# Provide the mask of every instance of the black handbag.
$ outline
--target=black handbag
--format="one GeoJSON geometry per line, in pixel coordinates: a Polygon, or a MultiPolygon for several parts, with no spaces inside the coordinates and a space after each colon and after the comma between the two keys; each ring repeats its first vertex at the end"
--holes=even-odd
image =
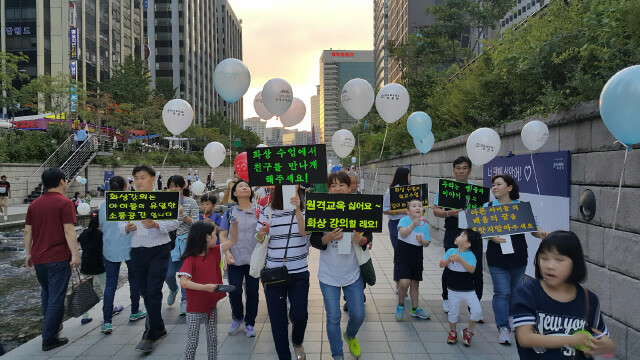
{"type": "Polygon", "coordinates": [[[295,216],[295,211],[292,217],[291,222],[288,234],[283,261],[283,265],[279,267],[271,268],[267,268],[265,262],[265,268],[260,271],[260,278],[264,288],[266,289],[285,286],[290,283],[290,279],[288,275],[288,271],[285,265],[286,261],[289,242],[291,236],[292,224],[294,220],[295,216]]]}
{"type": "Polygon", "coordinates": [[[67,316],[72,317],[79,317],[100,302],[99,297],[95,291],[90,277],[88,278],[82,278],[76,266],[72,268],[71,285],[69,288],[65,297],[65,311],[67,316]]]}
{"type": "Polygon", "coordinates": [[[367,262],[361,265],[360,266],[360,272],[364,282],[368,285],[371,286],[375,285],[376,281],[376,276],[374,267],[372,261],[371,257],[367,262]]]}
{"type": "Polygon", "coordinates": [[[168,234],[170,238],[170,250],[172,250],[175,248],[176,244],[177,234],[177,230],[173,230],[173,231],[168,232],[168,234]]]}

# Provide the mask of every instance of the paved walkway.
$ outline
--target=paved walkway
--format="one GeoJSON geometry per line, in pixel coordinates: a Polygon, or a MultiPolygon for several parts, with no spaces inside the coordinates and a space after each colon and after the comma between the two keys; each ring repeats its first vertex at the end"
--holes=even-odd
{"type": "MultiPolygon", "coordinates": [[[[420,302],[422,307],[432,315],[431,320],[420,320],[405,315],[405,322],[396,322],[394,314],[397,301],[394,293],[391,248],[387,233],[376,234],[372,254],[377,276],[377,284],[364,290],[367,297],[365,321],[357,337],[362,347],[362,359],[444,359],[517,359],[516,346],[499,346],[490,302],[491,282],[486,272],[482,305],[485,324],[478,324],[471,347],[467,348],[460,343],[451,346],[446,343],[448,327],[447,318],[442,309],[439,260],[443,253],[442,247],[436,243],[425,250],[424,277],[420,290],[420,302]]],[[[5,355],[2,359],[120,359],[182,359],[186,341],[186,329],[185,318],[179,316],[179,304],[163,308],[163,315],[169,335],[157,345],[153,353],[147,356],[133,351],[140,339],[144,328],[144,321],[128,322],[128,309],[114,318],[114,332],[109,335],[100,334],[101,302],[91,311],[94,321],[82,327],[78,318],[65,322],[62,336],[69,337],[69,345],[47,352],[41,352],[41,337],[36,338],[5,355]]],[[[219,303],[219,359],[228,360],[253,359],[264,360],[277,359],[263,294],[261,296],[256,326],[257,337],[252,339],[245,337],[243,332],[229,337],[226,332],[231,322],[231,312],[227,297],[219,303]]],[[[317,273],[319,251],[311,249],[309,265],[312,276],[309,298],[309,317],[304,346],[309,360],[322,359],[331,359],[330,347],[326,336],[323,301],[318,282],[314,280],[317,273]]],[[[116,293],[116,304],[128,304],[128,286],[124,286],[116,293]]],[[[206,359],[206,337],[202,328],[197,359],[206,359]]],[[[463,308],[458,329],[464,328],[469,313],[463,308]]],[[[345,344],[345,359],[352,359],[345,344]]],[[[342,329],[346,326],[347,314],[343,318],[342,329]]]]}

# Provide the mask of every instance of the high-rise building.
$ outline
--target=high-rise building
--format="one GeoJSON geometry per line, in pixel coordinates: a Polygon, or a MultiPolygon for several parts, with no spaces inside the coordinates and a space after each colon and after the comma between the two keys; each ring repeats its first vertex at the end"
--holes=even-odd
{"type": "Polygon", "coordinates": [[[284,129],[282,137],[282,145],[305,145],[310,144],[310,131],[301,131],[294,129],[284,129]]]}
{"type": "Polygon", "coordinates": [[[255,133],[261,140],[261,142],[266,144],[267,140],[266,135],[266,127],[267,121],[263,120],[259,117],[252,117],[244,120],[243,127],[255,133]]]}
{"type": "Polygon", "coordinates": [[[313,143],[321,143],[323,142],[320,137],[321,132],[320,123],[320,118],[319,95],[319,86],[317,86],[317,94],[312,96],[310,100],[310,105],[311,109],[310,110],[312,130],[311,131],[309,140],[310,144],[312,141],[311,137],[314,137],[313,143]]]}
{"type": "Polygon", "coordinates": [[[265,131],[266,143],[264,143],[268,146],[279,146],[283,145],[283,140],[284,128],[282,127],[267,127],[265,131]]]}
{"type": "Polygon", "coordinates": [[[417,33],[421,27],[432,25],[435,23],[435,18],[431,15],[426,15],[426,8],[435,4],[440,0],[398,0],[394,1],[384,0],[374,0],[374,35],[375,71],[376,77],[375,88],[378,89],[389,83],[397,83],[401,82],[402,70],[401,64],[392,57],[389,56],[389,47],[390,43],[397,44],[401,44],[407,41],[409,35],[417,33]]]}
{"type": "MultiPolygon", "coordinates": [[[[234,58],[242,60],[242,21],[237,18],[230,5],[227,0],[215,0],[216,16],[215,15],[217,31],[215,38],[216,43],[215,58],[215,63],[218,64],[223,60],[229,58],[234,58]]],[[[237,124],[241,124],[243,117],[243,98],[232,104],[228,104],[219,96],[217,96],[217,104],[216,111],[221,112],[225,118],[237,124]]]]}
{"type": "Polygon", "coordinates": [[[331,149],[331,139],[334,133],[341,129],[349,129],[358,122],[346,113],[341,104],[341,91],[347,81],[356,78],[361,78],[367,81],[373,86],[374,80],[373,51],[369,50],[324,50],[320,58],[320,79],[319,92],[320,138],[327,146],[327,157],[337,163],[339,158],[331,149]]]}
{"type": "Polygon", "coordinates": [[[21,52],[29,57],[29,61],[20,65],[22,71],[32,77],[47,74],[55,76],[59,73],[69,74],[81,84],[78,85],[86,87],[87,82],[97,82],[108,79],[114,66],[130,55],[140,58],[144,55],[143,42],[143,2],[138,0],[0,0],[0,25],[2,29],[0,37],[0,51],[15,53],[21,52]]]}
{"type": "Polygon", "coordinates": [[[500,22],[500,34],[510,27],[520,22],[526,18],[534,13],[547,3],[549,2],[545,0],[517,0],[517,2],[514,6],[503,18],[500,22]]]}
{"type": "Polygon", "coordinates": [[[216,13],[215,5],[211,2],[207,1],[173,0],[149,0],[146,12],[146,38],[149,49],[149,56],[148,60],[152,86],[161,81],[170,82],[176,90],[176,96],[189,102],[193,108],[196,124],[203,124],[206,120],[206,116],[214,112],[216,108],[216,97],[213,85],[213,72],[215,68],[216,31],[214,18],[216,13]]]}

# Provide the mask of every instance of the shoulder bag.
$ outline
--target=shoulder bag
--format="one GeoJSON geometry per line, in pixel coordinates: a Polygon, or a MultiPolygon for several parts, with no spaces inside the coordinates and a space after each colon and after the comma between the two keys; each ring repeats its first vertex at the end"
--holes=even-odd
{"type": "Polygon", "coordinates": [[[285,286],[290,283],[290,279],[288,275],[288,271],[286,265],[285,267],[287,257],[288,247],[291,235],[292,225],[295,218],[295,211],[292,216],[286,243],[282,266],[273,268],[267,268],[265,263],[265,268],[260,271],[260,278],[264,288],[266,289],[285,286]]]}
{"type": "Polygon", "coordinates": [[[71,284],[65,296],[65,310],[67,316],[72,317],[79,317],[100,302],[99,297],[95,291],[92,284],[91,277],[85,278],[81,277],[78,268],[74,266],[72,269],[71,284]]]}
{"type": "Polygon", "coordinates": [[[360,272],[364,282],[368,285],[371,286],[375,285],[376,281],[376,276],[369,250],[367,249],[363,250],[361,246],[353,246],[358,263],[360,267],[360,272]]]}
{"type": "MultiPolygon", "coordinates": [[[[268,248],[269,238],[269,234],[266,234],[264,239],[262,243],[257,243],[252,253],[250,261],[250,266],[249,275],[255,278],[260,278],[260,274],[261,270],[265,267],[268,248]]],[[[269,224],[271,223],[271,219],[272,211],[270,205],[268,211],[268,216],[269,224]]]]}

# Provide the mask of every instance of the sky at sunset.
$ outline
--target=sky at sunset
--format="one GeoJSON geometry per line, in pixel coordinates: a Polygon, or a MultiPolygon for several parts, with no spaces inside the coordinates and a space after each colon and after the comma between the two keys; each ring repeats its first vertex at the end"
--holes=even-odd
{"type": "MultiPolygon", "coordinates": [[[[248,0],[228,0],[232,8],[238,18],[242,20],[243,41],[243,61],[249,68],[251,75],[251,85],[244,97],[244,118],[256,116],[252,100],[270,78],[280,77],[288,81],[293,89],[293,95],[303,100],[307,108],[305,118],[296,128],[303,130],[310,130],[310,97],[316,94],[316,87],[319,83],[319,61],[322,51],[330,49],[359,50],[373,50],[373,0],[270,0],[266,1],[248,0]]],[[[269,128],[279,123],[273,117],[268,123],[269,128]]]]}

